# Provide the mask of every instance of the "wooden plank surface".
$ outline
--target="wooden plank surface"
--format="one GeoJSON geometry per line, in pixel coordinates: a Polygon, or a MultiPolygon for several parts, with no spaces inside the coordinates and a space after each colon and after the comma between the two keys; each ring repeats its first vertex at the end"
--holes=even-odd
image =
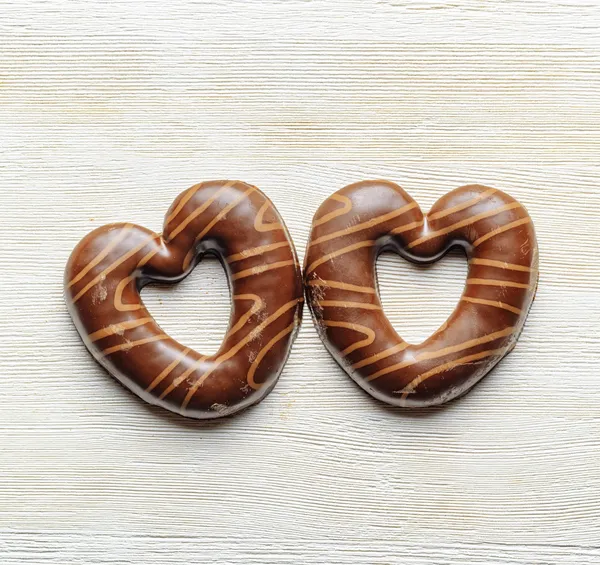
{"type": "MultiPolygon", "coordinates": [[[[354,564],[600,564],[600,200],[598,155],[600,134],[600,6],[596,1],[409,0],[161,1],[14,1],[0,1],[0,371],[0,563],[5,564],[354,564]],[[426,208],[449,189],[474,181],[504,189],[527,206],[538,230],[541,264],[540,290],[516,350],[468,396],[443,408],[406,412],[388,409],[365,396],[338,368],[320,343],[308,314],[277,388],[262,404],[232,419],[210,424],[188,421],[142,404],[94,363],[79,340],[62,300],[62,270],[72,248],[90,229],[112,221],[133,221],[157,230],[173,197],[196,181],[235,177],[259,186],[277,203],[303,259],[311,218],[323,198],[344,185],[365,178],[388,178],[401,184],[426,208]]],[[[466,265],[461,254],[453,254],[425,270],[386,254],[378,265],[384,307],[405,338],[418,342],[440,325],[452,310],[464,283],[466,265]]],[[[143,291],[160,324],[174,337],[206,353],[215,352],[228,322],[229,300],[225,277],[216,261],[205,261],[179,287],[143,291]]]]}

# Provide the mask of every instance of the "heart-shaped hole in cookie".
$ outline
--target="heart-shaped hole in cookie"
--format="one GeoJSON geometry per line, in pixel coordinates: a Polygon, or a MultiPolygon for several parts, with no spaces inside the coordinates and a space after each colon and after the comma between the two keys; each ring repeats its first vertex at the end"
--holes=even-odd
{"type": "Polygon", "coordinates": [[[467,264],[463,250],[455,248],[438,261],[428,266],[417,265],[390,251],[382,252],[377,261],[377,278],[379,289],[379,294],[385,313],[396,331],[407,343],[420,344],[431,335],[447,320],[459,301],[464,288],[467,272],[467,264]]]}
{"type": "Polygon", "coordinates": [[[164,284],[154,283],[145,287],[142,292],[145,304],[163,330],[175,339],[206,355],[212,355],[216,353],[222,342],[228,327],[231,308],[231,297],[226,274],[219,260],[213,254],[205,254],[190,275],[177,284],[164,284]]]}

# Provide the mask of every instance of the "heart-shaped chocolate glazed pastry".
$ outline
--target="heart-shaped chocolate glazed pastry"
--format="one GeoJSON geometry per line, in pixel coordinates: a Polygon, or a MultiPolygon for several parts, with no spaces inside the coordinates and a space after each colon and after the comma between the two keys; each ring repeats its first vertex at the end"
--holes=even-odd
{"type": "Polygon", "coordinates": [[[399,185],[384,181],[365,181],[348,186],[334,194],[322,204],[315,216],[306,257],[304,277],[308,301],[316,326],[327,348],[352,379],[374,397],[393,405],[415,407],[440,404],[465,393],[513,348],[521,331],[535,294],[538,277],[538,252],[534,228],[526,209],[514,199],[499,190],[477,185],[461,187],[443,196],[425,216],[416,202],[399,185]],[[447,321],[430,338],[418,345],[407,344],[396,332],[385,315],[378,295],[375,264],[378,254],[384,250],[393,250],[409,260],[423,264],[437,261],[453,246],[462,246],[468,255],[469,269],[465,289],[458,305],[447,321]]]}
{"type": "Polygon", "coordinates": [[[133,224],[114,224],[97,229],[84,238],[73,251],[65,271],[66,298],[72,318],[85,344],[96,360],[123,384],[146,401],[189,417],[214,418],[234,413],[263,399],[274,386],[285,363],[301,319],[303,297],[301,274],[295,250],[283,221],[269,199],[255,187],[238,181],[213,181],[199,184],[180,194],[167,213],[162,236],[133,224]],[[153,281],[177,282],[187,276],[205,253],[215,253],[226,270],[233,300],[230,324],[221,347],[214,356],[204,356],[178,343],[159,327],[142,302],[139,289],[153,281]]]}

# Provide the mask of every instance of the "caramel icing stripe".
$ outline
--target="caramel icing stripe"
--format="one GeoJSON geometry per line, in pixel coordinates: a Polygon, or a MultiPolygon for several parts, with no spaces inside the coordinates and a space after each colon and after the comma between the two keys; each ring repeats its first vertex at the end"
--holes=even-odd
{"type": "Polygon", "coordinates": [[[262,205],[257,214],[254,223],[254,229],[259,232],[265,232],[277,230],[283,230],[282,224],[278,222],[268,223],[264,223],[264,215],[267,210],[271,207],[271,203],[267,201],[262,205]]]}
{"type": "Polygon", "coordinates": [[[167,396],[176,388],[198,369],[204,363],[208,356],[203,355],[197,360],[187,369],[178,377],[174,379],[164,391],[159,395],[159,400],[163,400],[167,396]]]}
{"type": "Polygon", "coordinates": [[[174,228],[171,231],[167,236],[165,233],[165,241],[170,241],[178,235],[193,221],[199,216],[228,189],[235,186],[236,180],[222,185],[219,189],[200,206],[196,208],[174,228]]]}
{"type": "Polygon", "coordinates": [[[381,307],[375,304],[358,302],[335,300],[321,300],[316,302],[320,307],[352,308],[370,310],[381,310],[381,307]]]}
{"type": "Polygon", "coordinates": [[[488,233],[483,235],[473,242],[473,247],[476,247],[487,240],[507,231],[520,226],[530,223],[531,219],[530,217],[526,217],[512,222],[505,225],[497,228],[488,233]]]}
{"type": "Polygon", "coordinates": [[[134,341],[126,341],[122,344],[111,347],[106,349],[102,351],[102,355],[107,356],[120,351],[128,351],[134,348],[151,343],[168,339],[172,339],[166,334],[161,334],[134,341]]]}
{"type": "Polygon", "coordinates": [[[226,215],[244,200],[251,194],[257,190],[256,187],[251,187],[222,209],[205,227],[196,237],[194,243],[188,252],[184,260],[183,267],[184,272],[188,268],[196,252],[196,246],[201,239],[220,221],[226,217],[226,215]]]}
{"type": "MultiPolygon", "coordinates": [[[[140,310],[143,307],[141,303],[135,304],[125,304],[122,300],[122,295],[127,285],[138,278],[138,273],[134,273],[126,277],[119,282],[115,290],[115,296],[114,294],[113,304],[116,310],[120,312],[128,312],[140,310]]],[[[160,250],[154,249],[147,253],[138,263],[136,269],[139,269],[148,263],[155,254],[160,250]]]]}
{"type": "Polygon", "coordinates": [[[371,329],[362,325],[341,321],[327,320],[323,320],[323,324],[327,327],[339,327],[352,330],[363,334],[367,337],[363,340],[358,341],[341,351],[341,355],[345,356],[358,349],[366,347],[372,344],[375,339],[375,332],[371,329]]]}
{"type": "Polygon", "coordinates": [[[334,288],[342,290],[346,290],[352,292],[371,294],[376,294],[376,288],[362,286],[331,280],[313,279],[307,282],[308,286],[313,286],[329,288],[334,288]]]}
{"type": "Polygon", "coordinates": [[[143,318],[112,324],[88,335],[88,340],[92,343],[101,339],[117,334],[121,335],[126,330],[136,328],[154,321],[150,316],[143,318]]]}
{"type": "Polygon", "coordinates": [[[479,304],[493,307],[505,310],[513,313],[517,315],[522,314],[522,310],[518,308],[500,301],[489,300],[485,299],[476,298],[468,296],[463,296],[460,300],[475,304],[479,304]]]}
{"type": "Polygon", "coordinates": [[[427,216],[429,221],[440,219],[447,216],[463,210],[474,205],[478,203],[497,192],[497,189],[492,188],[480,193],[476,196],[462,203],[427,216]]]}
{"type": "Polygon", "coordinates": [[[261,274],[267,271],[278,269],[288,266],[297,265],[294,259],[289,260],[281,261],[273,263],[258,266],[240,271],[232,275],[232,280],[234,281],[245,278],[255,275],[261,274]]]}
{"type": "MultiPolygon", "coordinates": [[[[166,217],[165,221],[165,225],[168,225],[179,213],[183,208],[199,191],[204,185],[204,183],[199,183],[185,192],[172,212],[166,217]]],[[[232,181],[226,184],[228,188],[234,185],[236,181],[232,181]]]]}
{"type": "Polygon", "coordinates": [[[150,392],[172,373],[172,372],[186,357],[191,350],[188,348],[184,348],[175,358],[151,383],[146,389],[146,392],[150,392]]]}
{"type": "Polygon", "coordinates": [[[423,236],[406,245],[409,249],[432,239],[445,235],[463,227],[473,224],[483,219],[495,216],[503,212],[523,207],[517,202],[513,202],[494,209],[483,212],[474,216],[470,216],[449,226],[440,229],[423,236]]]}
{"type": "Polygon", "coordinates": [[[346,196],[339,194],[334,194],[329,198],[342,203],[343,206],[331,212],[325,214],[317,219],[313,220],[312,226],[313,228],[317,226],[322,225],[338,217],[346,214],[352,210],[352,201],[346,196]]]}
{"type": "Polygon", "coordinates": [[[533,288],[529,284],[521,283],[510,281],[493,279],[479,278],[469,278],[465,281],[467,285],[481,285],[485,286],[506,287],[525,289],[533,288]]]}
{"type": "MultiPolygon", "coordinates": [[[[138,269],[144,266],[159,252],[159,251],[158,247],[148,252],[138,263],[136,267],[138,269]]],[[[164,243],[164,239],[163,241],[161,237],[161,243],[164,243]]]]}
{"type": "Polygon", "coordinates": [[[375,354],[360,361],[353,364],[352,367],[354,369],[358,369],[371,364],[400,352],[406,349],[409,345],[408,343],[402,342],[383,351],[377,354],[375,354]]]}
{"type": "MultiPolygon", "coordinates": [[[[366,221],[322,236],[310,241],[309,247],[334,239],[345,236],[371,228],[382,223],[384,223],[404,214],[418,206],[416,202],[412,202],[398,209],[382,215],[370,219],[366,221]]],[[[405,226],[400,226],[401,228],[405,226]]]]}
{"type": "Polygon", "coordinates": [[[471,264],[478,265],[494,267],[502,269],[512,270],[524,272],[532,272],[535,270],[530,267],[522,265],[513,264],[502,261],[493,260],[480,258],[472,258],[470,261],[471,264]]]}
{"type": "Polygon", "coordinates": [[[395,371],[401,369],[414,365],[422,361],[438,358],[471,348],[509,336],[514,333],[515,328],[512,326],[499,331],[491,333],[481,337],[465,341],[456,345],[450,346],[437,350],[429,352],[424,352],[411,359],[395,364],[380,370],[370,375],[365,379],[369,382],[375,380],[385,375],[395,371]]]}
{"type": "Polygon", "coordinates": [[[142,308],[142,304],[127,304],[123,303],[122,299],[122,295],[126,286],[137,278],[137,272],[122,279],[118,284],[115,290],[115,296],[114,294],[113,304],[116,310],[120,312],[136,311],[142,308]]]}
{"type": "Polygon", "coordinates": [[[129,233],[131,233],[133,226],[132,224],[126,224],[112,240],[75,276],[68,282],[67,288],[69,288],[83,278],[88,272],[102,261],[118,244],[122,242],[129,233]]]}
{"type": "Polygon", "coordinates": [[[500,349],[487,350],[451,361],[438,366],[420,375],[413,380],[402,390],[403,394],[402,399],[405,400],[409,394],[413,393],[418,385],[431,377],[459,366],[472,363],[492,356],[500,356],[505,353],[505,349],[499,348],[500,349]]]}
{"type": "Polygon", "coordinates": [[[278,243],[268,244],[264,245],[250,249],[241,251],[241,252],[228,256],[225,260],[230,264],[239,261],[252,257],[266,253],[284,247],[291,245],[288,240],[277,242],[278,243]]]}
{"type": "Polygon", "coordinates": [[[161,237],[157,234],[153,234],[145,239],[135,247],[120,257],[103,270],[78,293],[73,297],[72,302],[77,303],[80,299],[83,296],[92,288],[123,263],[139,252],[142,249],[152,241],[161,237]]]}
{"type": "Polygon", "coordinates": [[[288,326],[273,337],[261,350],[253,362],[247,374],[247,382],[250,387],[256,390],[258,390],[262,385],[255,382],[254,378],[256,371],[262,360],[268,353],[276,343],[294,331],[297,326],[297,322],[295,321],[288,326]]]}
{"type": "Polygon", "coordinates": [[[424,219],[422,219],[391,229],[390,233],[395,235],[407,232],[417,228],[423,226],[424,222],[424,219]]]}
{"type": "Polygon", "coordinates": [[[375,240],[365,240],[345,247],[329,253],[321,257],[309,265],[306,270],[307,275],[311,273],[319,266],[335,258],[340,256],[362,248],[368,247],[372,247],[376,244],[375,240]]]}
{"type": "Polygon", "coordinates": [[[225,336],[225,340],[229,338],[243,327],[249,321],[252,316],[256,314],[264,308],[264,302],[257,294],[242,294],[238,295],[234,295],[232,300],[252,300],[253,303],[249,310],[239,318],[238,322],[230,329],[228,331],[225,336]]]}

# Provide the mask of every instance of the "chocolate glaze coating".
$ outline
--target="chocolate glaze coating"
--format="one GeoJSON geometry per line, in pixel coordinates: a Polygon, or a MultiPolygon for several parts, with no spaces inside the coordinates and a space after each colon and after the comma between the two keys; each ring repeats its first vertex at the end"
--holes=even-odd
{"type": "Polygon", "coordinates": [[[284,365],[301,321],[303,296],[301,275],[296,253],[283,221],[269,199],[255,187],[238,181],[212,181],[199,184],[180,194],[167,213],[162,236],[133,224],[107,225],[92,232],[77,245],[68,262],[65,275],[66,299],[73,320],[86,346],[99,363],[123,384],[146,401],[192,418],[215,418],[236,412],[263,399],[274,386],[284,365]],[[215,355],[204,356],[170,338],[157,324],[143,304],[139,289],[153,281],[177,282],[187,276],[205,253],[214,253],[221,261],[227,273],[233,303],[229,327],[221,347],[215,355]]]}
{"type": "Polygon", "coordinates": [[[366,181],[350,185],[334,194],[323,203],[315,215],[305,261],[304,278],[308,303],[321,338],[332,355],[353,380],[372,396],[392,405],[418,407],[440,404],[465,393],[490,371],[515,345],[534,297],[538,278],[538,250],[534,228],[526,209],[510,196],[496,189],[478,185],[464,186],[441,197],[425,216],[416,202],[398,185],[385,181],[366,181]],[[435,262],[454,246],[463,246],[469,261],[468,279],[459,304],[445,323],[430,338],[418,345],[409,344],[398,335],[383,312],[378,293],[375,264],[378,255],[385,250],[393,250],[409,260],[421,264],[435,262]]]}

